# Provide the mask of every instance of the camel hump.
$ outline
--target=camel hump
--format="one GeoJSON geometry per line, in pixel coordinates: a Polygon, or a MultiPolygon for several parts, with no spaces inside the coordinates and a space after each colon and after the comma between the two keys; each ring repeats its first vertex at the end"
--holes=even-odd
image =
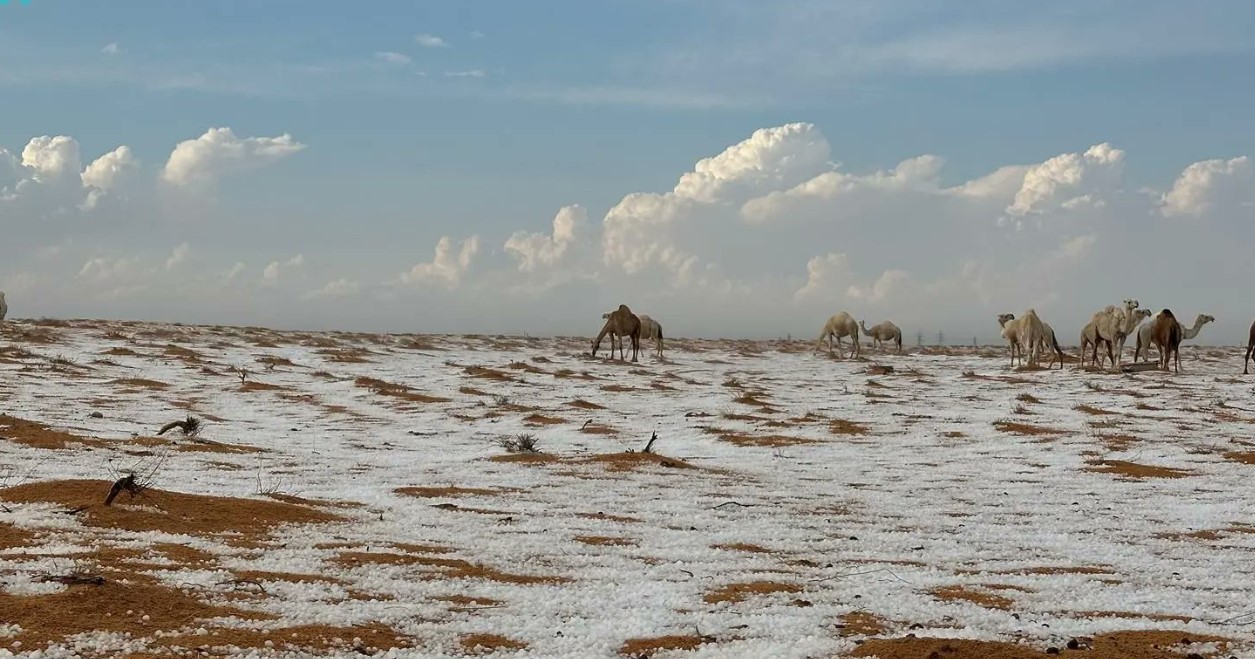
{"type": "Polygon", "coordinates": [[[1171,311],[1169,309],[1165,308],[1161,313],[1162,313],[1162,315],[1166,317],[1175,319],[1175,317],[1171,311]]]}
{"type": "Polygon", "coordinates": [[[618,310],[624,312],[629,312],[630,314],[630,310],[628,306],[624,304],[620,304],[618,308],[618,310]]]}

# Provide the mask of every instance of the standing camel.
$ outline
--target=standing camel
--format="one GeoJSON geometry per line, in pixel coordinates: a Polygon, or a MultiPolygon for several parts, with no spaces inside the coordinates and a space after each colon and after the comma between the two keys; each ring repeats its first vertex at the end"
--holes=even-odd
{"type": "Polygon", "coordinates": [[[1248,362],[1251,358],[1252,352],[1255,348],[1255,322],[1253,322],[1250,328],[1249,332],[1248,345],[1244,359],[1244,370],[1243,375],[1248,374],[1248,362]]]}
{"type": "Polygon", "coordinates": [[[4,323],[3,322],[7,314],[8,309],[6,300],[4,292],[0,290],[0,323],[4,323]]]}
{"type": "MultiPolygon", "coordinates": [[[[1135,364],[1139,358],[1145,361],[1149,361],[1149,350],[1151,346],[1151,332],[1152,322],[1143,325],[1139,328],[1135,350],[1135,364]]],[[[1195,319],[1193,326],[1182,330],[1182,341],[1194,339],[1206,323],[1216,321],[1213,316],[1206,314],[1198,314],[1195,319]]]]}
{"type": "MultiPolygon", "coordinates": [[[[595,357],[602,341],[605,336],[612,333],[621,336],[626,336],[631,339],[633,354],[632,362],[638,362],[639,343],[641,332],[641,323],[639,317],[632,313],[627,306],[621,304],[617,310],[608,314],[606,322],[602,329],[592,343],[592,356],[595,357]]],[[[621,342],[619,348],[621,362],[625,359],[624,349],[621,342]]],[[[614,339],[611,338],[611,356],[613,359],[614,347],[614,339]]]]}
{"type": "Polygon", "coordinates": [[[1018,349],[1022,364],[1027,350],[1027,366],[1037,365],[1039,351],[1045,336],[1045,327],[1033,308],[1029,309],[1019,318],[1015,318],[1013,314],[1001,314],[998,319],[1003,328],[1002,335],[1009,343],[1011,354],[1011,368],[1015,367],[1015,356],[1018,349]]]}
{"type": "Polygon", "coordinates": [[[1088,324],[1082,329],[1080,343],[1081,358],[1077,368],[1084,368],[1084,353],[1089,344],[1093,346],[1093,361],[1101,367],[1097,352],[1100,341],[1107,344],[1108,356],[1113,366],[1118,370],[1122,357],[1118,351],[1113,353],[1113,349],[1123,345],[1123,339],[1126,335],[1125,328],[1129,326],[1130,316],[1134,316],[1139,305],[1137,300],[1125,299],[1123,308],[1110,305],[1094,314],[1088,324]]]}
{"type": "Polygon", "coordinates": [[[1184,331],[1170,310],[1164,309],[1156,318],[1152,326],[1152,341],[1160,351],[1159,368],[1166,371],[1171,360],[1175,357],[1175,372],[1179,374],[1179,347],[1184,331]]]}
{"type": "Polygon", "coordinates": [[[853,351],[850,356],[857,359],[861,353],[858,325],[849,313],[843,311],[829,318],[817,340],[818,347],[822,347],[824,339],[828,340],[829,353],[833,353],[833,339],[836,339],[837,348],[842,348],[841,338],[847,336],[851,337],[853,341],[853,351]]]}
{"type": "MultiPolygon", "coordinates": [[[[663,359],[663,331],[660,323],[645,314],[639,314],[638,318],[641,324],[641,340],[652,339],[655,343],[656,355],[659,359],[663,359]]],[[[609,335],[612,343],[612,351],[617,345],[622,351],[622,337],[616,334],[612,331],[609,335]]],[[[602,319],[609,319],[612,313],[602,313],[602,319]]]]}
{"type": "Polygon", "coordinates": [[[864,321],[859,321],[859,325],[864,335],[872,337],[873,348],[879,349],[885,341],[894,341],[896,344],[896,353],[900,354],[902,350],[902,333],[899,327],[890,321],[886,320],[867,329],[864,321]]]}
{"type": "Polygon", "coordinates": [[[1064,354],[1058,343],[1056,335],[1052,327],[1048,324],[1043,322],[1042,325],[1043,334],[1041,338],[1041,350],[1048,352],[1053,351],[1050,362],[1047,367],[1048,369],[1052,368],[1055,361],[1059,362],[1061,371],[1064,367],[1064,354]]]}

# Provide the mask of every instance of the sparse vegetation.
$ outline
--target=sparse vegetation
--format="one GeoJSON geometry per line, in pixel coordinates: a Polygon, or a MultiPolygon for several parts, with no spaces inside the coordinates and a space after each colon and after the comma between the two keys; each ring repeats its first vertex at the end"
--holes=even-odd
{"type": "Polygon", "coordinates": [[[512,437],[508,437],[498,440],[498,444],[509,453],[540,453],[538,441],[535,435],[530,433],[522,433],[512,437]]]}

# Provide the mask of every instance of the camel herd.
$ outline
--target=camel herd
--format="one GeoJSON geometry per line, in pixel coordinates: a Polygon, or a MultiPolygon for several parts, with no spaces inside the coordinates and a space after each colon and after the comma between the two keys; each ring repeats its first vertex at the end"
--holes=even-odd
{"type": "MultiPolygon", "coordinates": [[[[1183,340],[1195,338],[1206,323],[1216,321],[1212,315],[1199,314],[1190,328],[1183,326],[1168,308],[1157,314],[1141,307],[1136,299],[1126,299],[1121,306],[1111,305],[1095,313],[1080,333],[1080,368],[1085,365],[1086,352],[1090,350],[1090,362],[1101,369],[1105,366],[1098,348],[1105,346],[1108,359],[1113,367],[1120,368],[1125,341],[1136,332],[1135,363],[1140,360],[1149,361],[1150,346],[1154,346],[1158,352],[1157,367],[1166,371],[1171,366],[1180,373],[1179,345],[1183,340]]],[[[1018,317],[1008,312],[997,316],[1002,336],[1008,343],[1011,367],[1015,368],[1017,357],[1020,364],[1039,365],[1041,354],[1050,354],[1049,369],[1057,361],[1063,369],[1064,353],[1058,342],[1054,329],[1040,318],[1033,308],[1018,317]]],[[[861,321],[856,323],[848,312],[843,311],[828,319],[818,339],[821,348],[825,339],[832,354],[834,338],[837,348],[843,350],[842,338],[849,336],[854,344],[850,357],[858,357],[860,353],[859,329],[873,340],[873,346],[877,347],[884,341],[896,340],[897,352],[901,352],[901,330],[891,322],[886,321],[869,328],[861,321]]],[[[1250,359],[1255,350],[1255,323],[1252,323],[1243,372],[1248,373],[1250,359]]]]}
{"type": "MultiPolygon", "coordinates": [[[[1095,313],[1080,332],[1079,367],[1084,367],[1088,349],[1092,365],[1105,368],[1099,348],[1105,346],[1108,360],[1113,368],[1120,369],[1126,340],[1136,333],[1134,364],[1140,360],[1148,362],[1151,345],[1158,351],[1157,364],[1158,369],[1180,371],[1179,345],[1182,341],[1195,338],[1205,324],[1216,321],[1212,315],[1199,314],[1191,327],[1184,327],[1169,308],[1157,314],[1142,308],[1136,299],[1125,299],[1121,305],[1110,305],[1095,313]]],[[[1062,370],[1065,354],[1060,346],[1054,329],[1040,318],[1034,309],[1029,309],[1018,318],[1009,312],[996,316],[1003,338],[1008,342],[1011,368],[1016,367],[1018,357],[1020,365],[1039,366],[1042,354],[1050,354],[1049,369],[1057,360],[1062,370]]],[[[873,349],[881,349],[891,342],[896,353],[902,352],[902,330],[888,319],[869,328],[863,320],[856,321],[850,313],[842,311],[827,319],[817,340],[820,349],[826,339],[829,353],[845,357],[843,338],[850,337],[852,345],[849,358],[861,357],[860,333],[871,338],[873,349]]],[[[632,340],[632,362],[637,362],[641,338],[654,339],[658,359],[663,358],[663,336],[661,324],[646,315],[636,315],[624,304],[614,311],[602,314],[605,323],[593,341],[591,353],[595,358],[605,336],[610,335],[612,359],[617,346],[620,361],[626,358],[623,337],[632,340]]],[[[1249,363],[1255,351],[1255,323],[1251,324],[1243,374],[1249,374],[1249,363]]],[[[0,293],[0,312],[3,308],[3,297],[0,293]]]]}

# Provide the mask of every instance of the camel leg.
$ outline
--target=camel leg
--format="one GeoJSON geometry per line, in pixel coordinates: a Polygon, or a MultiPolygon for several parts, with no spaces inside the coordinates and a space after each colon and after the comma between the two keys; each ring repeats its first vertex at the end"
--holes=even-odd
{"type": "Polygon", "coordinates": [[[1248,347],[1244,359],[1244,369],[1243,374],[1246,375],[1250,373],[1248,371],[1249,367],[1249,361],[1251,357],[1252,351],[1255,350],[1255,341],[1248,342],[1248,347]]]}
{"type": "Polygon", "coordinates": [[[632,341],[633,353],[633,357],[632,362],[638,362],[639,340],[639,336],[631,336],[632,341]]]}

